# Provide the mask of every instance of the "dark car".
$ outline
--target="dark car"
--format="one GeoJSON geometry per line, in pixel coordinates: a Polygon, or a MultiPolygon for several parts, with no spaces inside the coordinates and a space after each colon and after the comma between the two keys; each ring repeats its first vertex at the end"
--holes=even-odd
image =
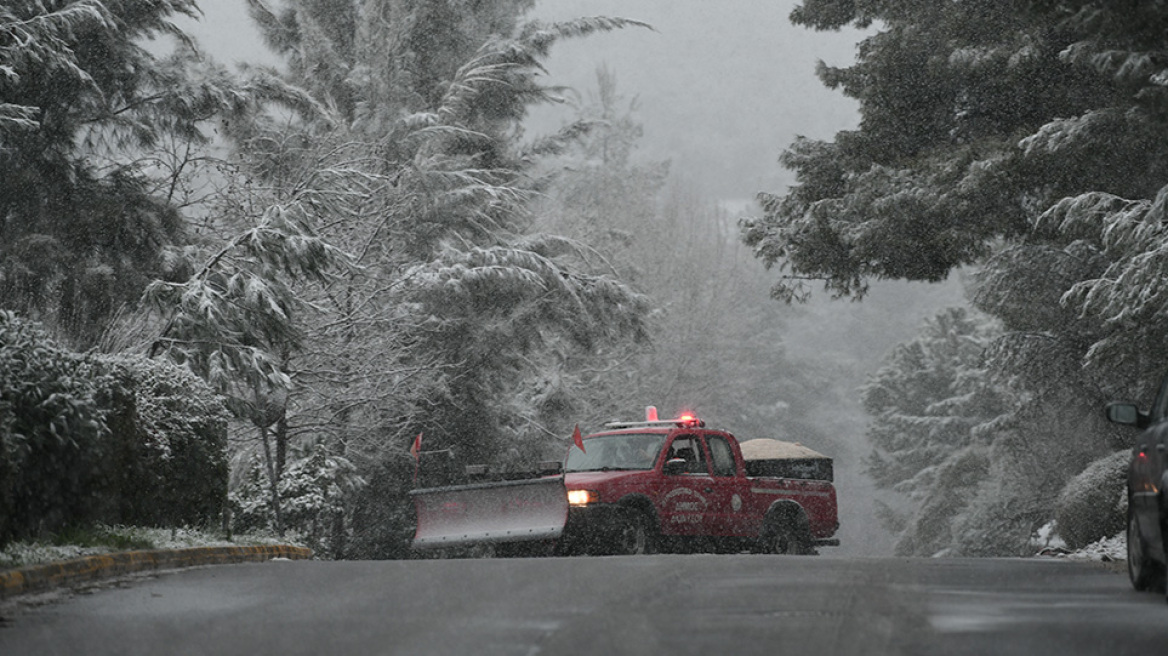
{"type": "Polygon", "coordinates": [[[1168,483],[1168,456],[1164,453],[1168,446],[1168,378],[1165,378],[1152,408],[1145,413],[1132,403],[1112,403],[1107,406],[1107,418],[1114,423],[1133,426],[1142,429],[1135,442],[1129,467],[1128,484],[1127,549],[1129,577],[1135,590],[1165,590],[1168,558],[1166,554],[1164,528],[1168,512],[1168,502],[1165,497],[1165,487],[1168,483]]]}

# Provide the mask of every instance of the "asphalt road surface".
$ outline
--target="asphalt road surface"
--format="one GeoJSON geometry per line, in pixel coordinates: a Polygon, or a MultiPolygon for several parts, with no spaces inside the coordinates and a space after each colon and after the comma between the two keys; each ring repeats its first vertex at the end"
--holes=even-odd
{"type": "Polygon", "coordinates": [[[281,562],[209,567],[168,573],[10,613],[0,622],[0,652],[3,656],[69,654],[324,654],[590,655],[637,654],[962,655],[1168,654],[1168,610],[1163,595],[1133,592],[1124,577],[1095,564],[1039,559],[856,559],[839,557],[663,555],[631,557],[355,562],[281,562]]]}

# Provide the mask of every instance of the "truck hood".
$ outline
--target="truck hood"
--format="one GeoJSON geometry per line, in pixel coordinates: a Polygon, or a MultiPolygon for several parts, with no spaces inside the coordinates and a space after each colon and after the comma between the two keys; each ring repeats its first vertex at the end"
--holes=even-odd
{"type": "Polygon", "coordinates": [[[587,489],[602,486],[633,477],[642,476],[652,473],[652,470],[640,470],[630,471],[614,470],[608,471],[568,472],[564,474],[566,486],[573,489],[587,489]]]}

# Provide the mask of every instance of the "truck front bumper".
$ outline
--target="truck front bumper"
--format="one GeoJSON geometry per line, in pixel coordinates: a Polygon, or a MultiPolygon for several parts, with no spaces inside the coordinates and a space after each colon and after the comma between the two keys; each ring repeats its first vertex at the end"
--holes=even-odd
{"type": "Polygon", "coordinates": [[[596,554],[609,553],[618,539],[627,511],[624,507],[614,504],[594,503],[586,506],[573,506],[569,508],[568,517],[560,542],[560,552],[567,554],[576,554],[583,553],[596,554]]]}

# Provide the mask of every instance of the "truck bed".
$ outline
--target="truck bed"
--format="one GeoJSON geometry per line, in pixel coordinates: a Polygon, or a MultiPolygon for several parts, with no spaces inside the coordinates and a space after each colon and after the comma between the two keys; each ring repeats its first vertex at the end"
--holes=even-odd
{"type": "Polygon", "coordinates": [[[747,475],[754,477],[772,477],[808,480],[834,481],[833,460],[829,457],[819,453],[798,443],[786,442],[770,439],[762,438],[739,442],[747,475]]]}

